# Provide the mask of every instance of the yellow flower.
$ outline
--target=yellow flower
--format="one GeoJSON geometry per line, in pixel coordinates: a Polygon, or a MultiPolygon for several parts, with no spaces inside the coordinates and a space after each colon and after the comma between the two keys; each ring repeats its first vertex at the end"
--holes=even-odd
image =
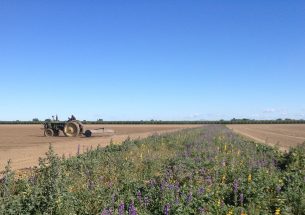
{"type": "Polygon", "coordinates": [[[224,150],[227,151],[227,145],[225,144],[224,150]]]}
{"type": "Polygon", "coordinates": [[[233,215],[233,211],[234,210],[230,209],[227,214],[228,215],[233,215]]]}
{"type": "Polygon", "coordinates": [[[217,206],[219,207],[221,203],[220,199],[219,201],[218,199],[217,206]]]}
{"type": "Polygon", "coordinates": [[[275,215],[280,215],[280,209],[278,207],[275,211],[275,215]]]}
{"type": "Polygon", "coordinates": [[[54,202],[57,204],[61,204],[61,199],[59,198],[54,202]]]}
{"type": "Polygon", "coordinates": [[[252,180],[252,175],[250,173],[248,177],[248,182],[251,182],[252,180]]]}
{"type": "Polygon", "coordinates": [[[226,179],[226,178],[225,174],[222,178],[222,183],[224,183],[226,179]]]}
{"type": "Polygon", "coordinates": [[[242,212],[241,215],[248,215],[244,212],[242,212]]]}

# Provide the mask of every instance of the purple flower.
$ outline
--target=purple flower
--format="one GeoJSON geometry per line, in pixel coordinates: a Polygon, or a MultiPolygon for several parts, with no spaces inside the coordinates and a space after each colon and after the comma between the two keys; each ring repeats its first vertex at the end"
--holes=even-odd
{"type": "Polygon", "coordinates": [[[147,207],[148,207],[148,206],[150,202],[149,198],[145,196],[144,199],[144,206],[147,207]]]}
{"type": "Polygon", "coordinates": [[[206,172],[204,168],[203,168],[201,169],[200,169],[199,173],[200,171],[200,175],[204,176],[206,172]]]}
{"type": "Polygon", "coordinates": [[[176,182],[175,185],[176,191],[179,191],[180,190],[180,186],[179,182],[176,182]]]}
{"type": "Polygon", "coordinates": [[[163,179],[161,182],[160,187],[161,190],[163,191],[167,186],[167,182],[163,179]]]}
{"type": "Polygon", "coordinates": [[[115,194],[113,194],[112,197],[112,205],[114,205],[115,201],[116,197],[115,199],[115,194]]]}
{"type": "Polygon", "coordinates": [[[155,179],[150,179],[149,184],[152,188],[154,185],[155,187],[156,183],[155,179]]]}
{"type": "Polygon", "coordinates": [[[244,201],[244,197],[243,193],[240,193],[240,205],[243,206],[244,201]]]}
{"type": "Polygon", "coordinates": [[[237,179],[234,179],[233,186],[233,190],[235,194],[237,194],[239,186],[239,183],[237,179]]]}
{"type": "Polygon", "coordinates": [[[119,204],[118,213],[120,215],[124,215],[125,207],[125,206],[124,202],[121,202],[120,206],[119,204]]]}
{"type": "Polygon", "coordinates": [[[205,209],[200,207],[199,209],[198,209],[200,214],[204,214],[206,212],[205,209]]]}
{"type": "Polygon", "coordinates": [[[164,207],[164,215],[168,215],[170,210],[170,205],[168,204],[167,203],[164,207]]]}
{"type": "Polygon", "coordinates": [[[174,190],[175,189],[175,185],[173,184],[169,184],[168,187],[170,190],[174,190]]]}
{"type": "Polygon", "coordinates": [[[112,214],[109,209],[104,209],[101,214],[102,215],[112,215],[112,214]]]}
{"type": "Polygon", "coordinates": [[[187,204],[191,202],[192,200],[192,192],[190,192],[186,199],[187,204]]]}
{"type": "Polygon", "coordinates": [[[212,184],[212,177],[211,176],[207,176],[206,179],[206,180],[208,184],[212,184]]]}
{"type": "Polygon", "coordinates": [[[141,191],[138,191],[137,194],[137,198],[140,204],[142,204],[142,196],[141,191]]]}
{"type": "Polygon", "coordinates": [[[202,186],[198,191],[199,196],[200,195],[204,193],[204,188],[202,186]]]}
{"type": "Polygon", "coordinates": [[[130,214],[128,215],[137,215],[137,213],[136,209],[134,205],[134,202],[132,201],[129,207],[128,213],[130,214]]]}

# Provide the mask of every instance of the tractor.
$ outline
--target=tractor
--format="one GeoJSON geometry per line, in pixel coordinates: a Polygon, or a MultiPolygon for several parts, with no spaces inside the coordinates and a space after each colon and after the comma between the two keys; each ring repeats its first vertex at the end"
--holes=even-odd
{"type": "Polygon", "coordinates": [[[65,136],[70,137],[82,136],[82,135],[86,137],[90,137],[93,135],[97,136],[102,135],[112,135],[115,133],[114,130],[110,129],[100,128],[88,130],[85,130],[84,125],[72,115],[68,120],[69,121],[59,121],[57,115],[55,120],[53,116],[53,120],[49,120],[44,123],[44,135],[47,137],[59,136],[61,130],[65,136]]]}
{"type": "Polygon", "coordinates": [[[75,137],[81,135],[85,132],[83,124],[79,121],[75,119],[69,119],[69,120],[65,122],[59,121],[53,121],[45,122],[44,125],[44,135],[48,137],[57,136],[59,136],[60,131],[62,131],[65,136],[70,137],[75,137]]]}

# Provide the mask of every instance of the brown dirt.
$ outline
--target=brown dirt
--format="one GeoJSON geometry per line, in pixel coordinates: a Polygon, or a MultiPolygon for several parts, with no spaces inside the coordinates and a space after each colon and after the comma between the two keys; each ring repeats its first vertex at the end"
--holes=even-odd
{"type": "Polygon", "coordinates": [[[104,127],[105,128],[115,130],[115,134],[111,136],[103,136],[87,138],[83,137],[77,137],[73,138],[65,137],[62,134],[58,137],[44,137],[43,134],[42,125],[0,125],[0,172],[3,170],[8,160],[11,159],[13,169],[27,168],[38,164],[38,158],[44,156],[48,149],[50,142],[52,145],[56,153],[60,155],[64,155],[67,157],[75,155],[77,153],[78,145],[80,145],[80,152],[85,152],[89,147],[105,146],[109,144],[111,139],[112,139],[114,143],[120,143],[128,137],[133,138],[143,138],[156,133],[170,132],[185,128],[198,127],[198,125],[87,125],[86,128],[91,129],[104,127]]]}
{"type": "Polygon", "coordinates": [[[278,146],[280,150],[285,151],[289,150],[290,147],[294,147],[301,143],[305,142],[305,124],[274,124],[270,125],[264,124],[263,125],[259,124],[251,125],[228,125],[229,128],[238,133],[262,143],[274,146],[274,144],[278,146]]]}

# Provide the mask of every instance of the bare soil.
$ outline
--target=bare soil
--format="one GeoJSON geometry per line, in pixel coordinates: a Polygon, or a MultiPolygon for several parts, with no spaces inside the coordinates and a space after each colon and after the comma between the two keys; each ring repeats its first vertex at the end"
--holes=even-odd
{"type": "Polygon", "coordinates": [[[171,132],[186,128],[198,127],[198,125],[88,125],[84,127],[87,129],[103,128],[115,130],[115,134],[111,136],[98,136],[89,138],[83,137],[76,137],[72,138],[66,137],[62,134],[58,137],[45,137],[43,134],[43,125],[0,125],[0,172],[3,170],[9,159],[11,159],[13,169],[20,169],[35,166],[38,164],[38,158],[44,156],[48,149],[50,143],[51,143],[56,153],[60,155],[65,155],[66,157],[73,156],[77,153],[79,147],[80,149],[80,153],[84,152],[92,147],[94,148],[99,145],[103,147],[109,144],[112,139],[115,144],[120,143],[128,137],[133,139],[146,137],[153,134],[158,133],[171,132]]]}
{"type": "Polygon", "coordinates": [[[294,147],[301,143],[305,142],[305,125],[303,124],[254,124],[250,125],[228,125],[229,128],[238,133],[262,143],[274,146],[274,144],[278,146],[280,150],[285,151],[289,150],[290,147],[294,147]]]}

